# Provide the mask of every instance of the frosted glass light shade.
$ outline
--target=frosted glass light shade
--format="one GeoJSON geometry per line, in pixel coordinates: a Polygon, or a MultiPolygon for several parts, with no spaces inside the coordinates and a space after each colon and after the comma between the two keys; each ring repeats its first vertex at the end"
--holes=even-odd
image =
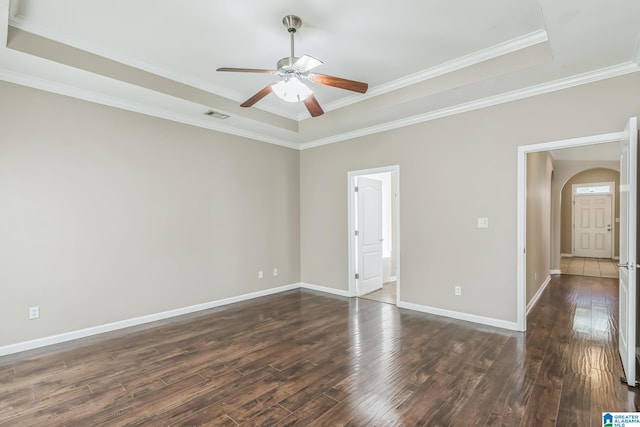
{"type": "Polygon", "coordinates": [[[287,81],[281,81],[273,85],[272,86],[272,91],[280,98],[287,102],[296,102],[301,101],[310,96],[313,92],[296,77],[292,77],[287,81]]]}

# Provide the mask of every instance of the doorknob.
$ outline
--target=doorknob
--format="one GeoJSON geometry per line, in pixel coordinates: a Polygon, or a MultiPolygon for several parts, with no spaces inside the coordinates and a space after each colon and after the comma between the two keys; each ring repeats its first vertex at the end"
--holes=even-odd
{"type": "Polygon", "coordinates": [[[629,264],[627,263],[623,264],[617,264],[617,266],[618,268],[622,268],[629,269],[629,264]]]}

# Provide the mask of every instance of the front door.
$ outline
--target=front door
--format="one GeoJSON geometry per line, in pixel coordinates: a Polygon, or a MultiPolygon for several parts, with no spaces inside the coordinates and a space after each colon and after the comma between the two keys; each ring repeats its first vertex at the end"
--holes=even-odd
{"type": "Polygon", "coordinates": [[[612,206],[612,197],[610,193],[605,195],[576,195],[574,199],[574,255],[579,257],[612,258],[612,214],[611,210],[612,206]]]}

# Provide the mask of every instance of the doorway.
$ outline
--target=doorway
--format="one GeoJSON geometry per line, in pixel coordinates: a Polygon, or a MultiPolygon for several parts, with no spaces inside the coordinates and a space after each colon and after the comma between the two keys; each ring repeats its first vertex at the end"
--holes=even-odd
{"type": "Polygon", "coordinates": [[[349,295],[363,297],[397,305],[400,300],[400,237],[399,210],[399,165],[348,172],[348,233],[349,295]]]}
{"type": "MultiPolygon", "coordinates": [[[[527,244],[527,158],[529,154],[533,154],[580,147],[592,149],[591,152],[599,152],[601,147],[613,145],[619,146],[620,142],[625,136],[625,132],[610,133],[518,147],[517,223],[517,244],[519,249],[517,253],[517,324],[519,330],[526,330],[527,294],[527,255],[525,251],[527,244]]],[[[573,209],[570,205],[572,200],[570,179],[575,175],[589,169],[582,166],[573,171],[569,168],[563,172],[557,173],[554,169],[554,186],[560,186],[551,190],[554,195],[561,191],[562,196],[552,201],[553,216],[551,226],[551,232],[554,237],[551,249],[552,267],[551,274],[561,274],[559,263],[562,257],[571,257],[573,240],[571,226],[573,209]],[[564,213],[559,212],[569,212],[565,222],[564,213]],[[569,192],[565,198],[565,190],[569,192]],[[566,203],[566,209],[562,206],[566,203]],[[567,182],[569,186],[565,189],[567,182]]],[[[620,168],[619,154],[615,163],[615,169],[620,168]]],[[[604,167],[600,165],[591,167],[600,168],[604,167]]],[[[590,162],[585,160],[585,166],[590,162]]],[[[613,179],[601,180],[612,181],[613,179]]]]}
{"type": "Polygon", "coordinates": [[[636,250],[637,231],[636,227],[637,187],[637,151],[638,133],[637,118],[630,118],[624,131],[613,133],[518,147],[517,223],[517,324],[519,330],[526,331],[526,308],[527,304],[526,289],[526,272],[527,260],[526,249],[527,203],[526,199],[527,179],[527,154],[560,149],[595,145],[614,142],[619,143],[620,151],[620,260],[619,269],[620,273],[619,284],[619,320],[618,337],[619,351],[626,377],[623,381],[632,386],[636,386],[636,331],[637,327],[636,306],[637,301],[636,278],[636,269],[637,265],[636,250]]]}

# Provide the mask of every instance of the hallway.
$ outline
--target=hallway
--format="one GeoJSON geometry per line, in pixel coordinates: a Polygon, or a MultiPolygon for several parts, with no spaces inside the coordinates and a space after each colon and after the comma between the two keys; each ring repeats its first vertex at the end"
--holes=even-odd
{"type": "Polygon", "coordinates": [[[538,401],[540,411],[548,413],[548,421],[556,417],[556,423],[523,423],[523,425],[567,425],[590,426],[601,425],[601,413],[607,411],[638,411],[639,393],[620,383],[619,377],[624,376],[617,348],[618,338],[618,281],[613,279],[564,275],[556,275],[528,317],[527,348],[533,351],[545,349],[528,404],[538,401]],[[557,408],[557,415],[549,414],[551,408],[557,408]],[[540,346],[535,344],[539,339],[546,344],[540,346]]]}

